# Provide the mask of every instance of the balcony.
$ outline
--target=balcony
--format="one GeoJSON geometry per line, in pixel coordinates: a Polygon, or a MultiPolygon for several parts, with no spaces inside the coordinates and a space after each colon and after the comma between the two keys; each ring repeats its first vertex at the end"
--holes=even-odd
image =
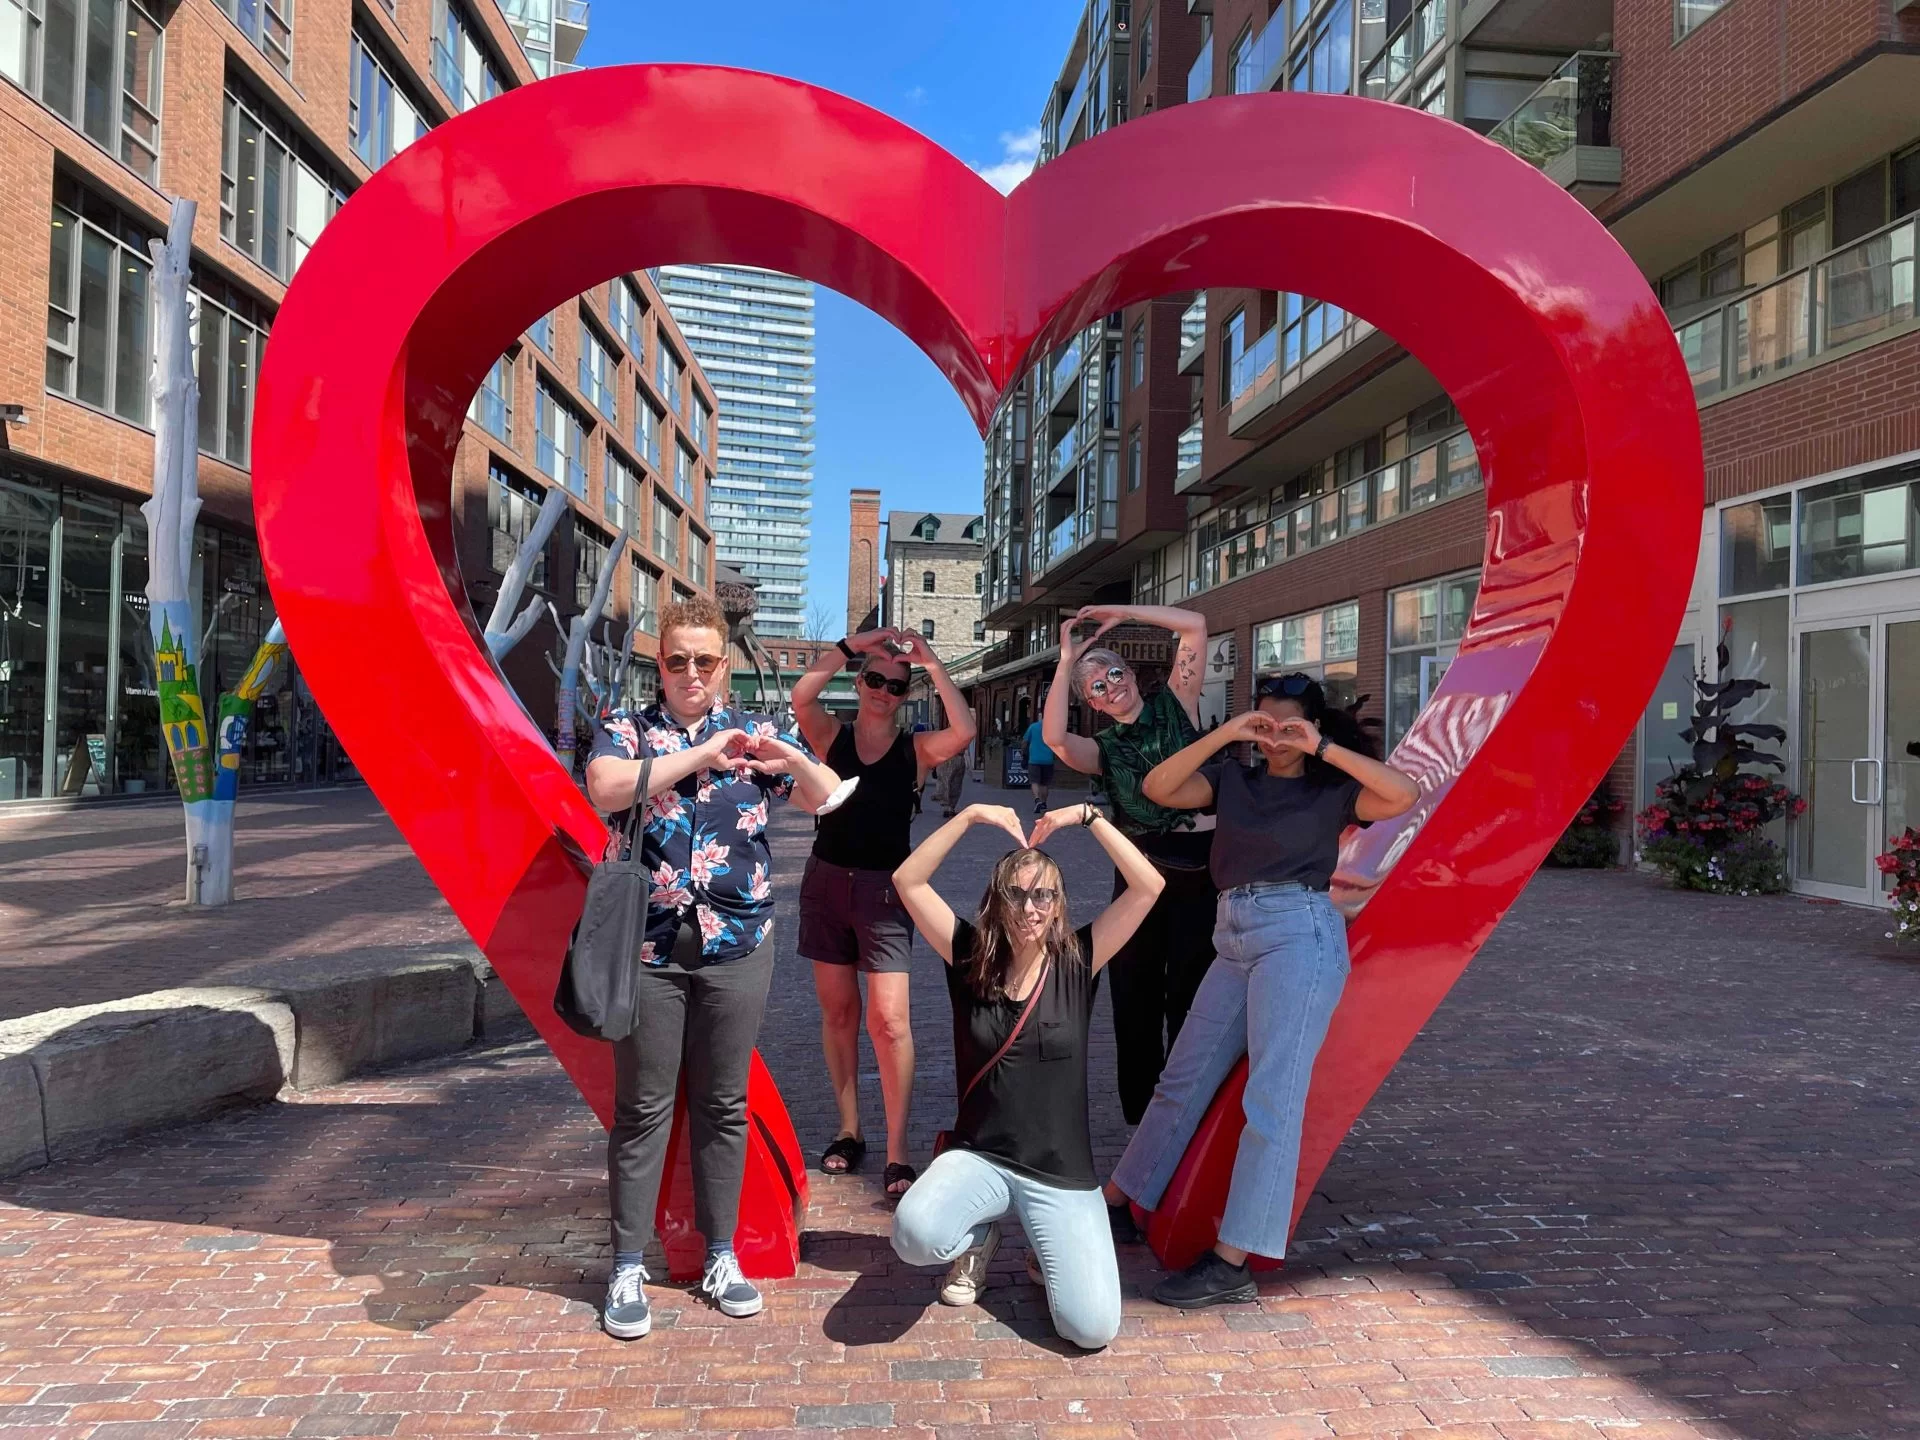
{"type": "Polygon", "coordinates": [[[1254,342],[1235,365],[1229,411],[1229,431],[1235,438],[1256,439],[1273,435],[1301,404],[1391,344],[1372,325],[1334,306],[1283,294],[1283,321],[1254,342]]]}
{"type": "Polygon", "coordinates": [[[1297,556],[1480,487],[1481,478],[1477,457],[1469,436],[1463,429],[1344,486],[1272,512],[1266,521],[1201,550],[1188,590],[1195,594],[1224,585],[1297,556]]]}
{"type": "Polygon", "coordinates": [[[560,65],[573,65],[583,44],[588,27],[590,6],[587,0],[554,0],[554,56],[557,70],[560,65]]]}
{"type": "Polygon", "coordinates": [[[1253,37],[1248,50],[1237,65],[1231,82],[1234,93],[1253,93],[1279,89],[1282,85],[1288,50],[1288,5],[1282,4],[1276,9],[1258,35],[1253,37]]]}
{"type": "Polygon", "coordinates": [[[1047,477],[1049,488],[1063,479],[1070,479],[1074,462],[1076,458],[1079,435],[1077,426],[1068,430],[1052,448],[1049,455],[1049,469],[1047,477]]]}
{"type": "Polygon", "coordinates": [[[1209,35],[1188,73],[1187,86],[1187,99],[1189,103],[1208,98],[1212,93],[1213,63],[1213,37],[1209,35]]]}
{"type": "Polygon", "coordinates": [[[1610,129],[1615,53],[1584,51],[1575,54],[1508,117],[1492,130],[1487,137],[1537,168],[1585,203],[1591,204],[1618,187],[1621,177],[1621,152],[1611,142],[1610,129]]]}
{"type": "Polygon", "coordinates": [[[1914,327],[1916,234],[1920,219],[1911,216],[1674,328],[1698,398],[1702,401],[1753,384],[1837,349],[1868,344],[1914,327]]]}
{"type": "Polygon", "coordinates": [[[1614,28],[1614,0],[1464,0],[1461,6],[1459,37],[1476,45],[1506,49],[1565,53],[1591,44],[1614,28]]]}
{"type": "Polygon", "coordinates": [[[1184,375],[1198,372],[1205,357],[1207,301],[1205,291],[1200,291],[1183,312],[1180,321],[1180,346],[1178,372],[1184,375]]]}
{"type": "Polygon", "coordinates": [[[1177,452],[1176,493],[1185,493],[1195,488],[1200,481],[1203,449],[1203,424],[1197,420],[1180,433],[1177,439],[1177,452]]]}
{"type": "Polygon", "coordinates": [[[1395,98],[1395,92],[1412,77],[1424,59],[1444,42],[1446,31],[1446,0],[1425,0],[1410,13],[1389,39],[1387,45],[1369,66],[1362,78],[1359,93],[1362,97],[1384,101],[1395,98]]]}

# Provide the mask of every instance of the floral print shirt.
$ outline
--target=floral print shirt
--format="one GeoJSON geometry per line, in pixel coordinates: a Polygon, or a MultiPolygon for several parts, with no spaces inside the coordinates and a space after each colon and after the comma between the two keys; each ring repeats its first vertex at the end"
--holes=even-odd
{"type": "MultiPolygon", "coordinates": [[[[702,964],[731,961],[752,953],[766,938],[773,920],[769,846],[765,836],[770,803],[787,798],[795,785],[791,775],[703,768],[645,802],[641,834],[642,859],[652,876],[650,909],[640,960],[661,967],[670,961],[679,925],[690,920],[700,928],[702,964]]],[[[731,728],[774,736],[811,755],[799,734],[781,731],[770,719],[716,704],[691,736],[657,703],[636,713],[617,709],[601,719],[589,761],[602,757],[635,759],[646,753],[659,756],[690,748],[717,731],[731,728]]],[[[617,858],[630,810],[611,815],[608,858],[617,858]]]]}

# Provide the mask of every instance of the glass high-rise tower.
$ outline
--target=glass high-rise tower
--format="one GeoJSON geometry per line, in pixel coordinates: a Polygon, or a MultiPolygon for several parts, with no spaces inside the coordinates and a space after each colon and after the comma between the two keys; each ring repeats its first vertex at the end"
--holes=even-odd
{"type": "Polygon", "coordinates": [[[814,410],[814,294],[811,282],[766,270],[718,265],[669,265],[654,271],[658,288],[713,386],[720,406],[718,447],[708,515],[721,560],[758,582],[757,632],[764,636],[799,637],[803,634],[809,560],[814,410]]]}

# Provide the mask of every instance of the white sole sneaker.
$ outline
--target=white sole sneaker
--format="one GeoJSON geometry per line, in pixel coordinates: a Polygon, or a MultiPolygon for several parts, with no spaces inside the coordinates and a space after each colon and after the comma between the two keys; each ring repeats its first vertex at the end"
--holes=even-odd
{"type": "Polygon", "coordinates": [[[764,1305],[763,1297],[756,1293],[755,1297],[749,1302],[732,1302],[716,1299],[711,1303],[724,1315],[730,1318],[747,1318],[761,1313],[764,1305]]]}
{"type": "Polygon", "coordinates": [[[1001,1236],[999,1227],[996,1223],[989,1226],[986,1237],[981,1245],[966,1252],[956,1259],[938,1293],[940,1303],[951,1306],[974,1305],[987,1286],[988,1268],[999,1246],[1001,1236]]]}
{"type": "Polygon", "coordinates": [[[650,1333],[651,1325],[651,1315],[638,1322],[621,1323],[613,1321],[603,1312],[601,1317],[603,1330],[611,1337],[622,1340],[633,1340],[644,1337],[650,1333]]]}

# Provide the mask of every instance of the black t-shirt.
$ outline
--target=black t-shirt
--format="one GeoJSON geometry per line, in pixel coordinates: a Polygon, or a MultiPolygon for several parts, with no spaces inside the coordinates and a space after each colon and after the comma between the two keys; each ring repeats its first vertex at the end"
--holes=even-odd
{"type": "MultiPolygon", "coordinates": [[[[953,1127],[953,1145],[985,1155],[1019,1173],[1065,1189],[1097,1189],[1088,1124],[1088,1031],[1099,977],[1092,969],[1091,925],[1077,931],[1080,959],[1057,958],[1048,975],[1046,988],[1014,1046],[972,1090],[953,1127]]],[[[953,1010],[957,1093],[965,1087],[1007,1039],[1026,1004],[1026,999],[982,1000],[974,994],[963,975],[976,937],[972,922],[956,917],[947,982],[953,1010]]]]}
{"type": "Polygon", "coordinates": [[[1322,782],[1305,775],[1293,778],[1273,776],[1263,764],[1253,768],[1222,757],[1198,771],[1214,788],[1217,821],[1210,866],[1215,885],[1222,890],[1252,883],[1298,883],[1317,890],[1327,890],[1336,866],[1341,832],[1356,823],[1355,806],[1363,788],[1357,780],[1338,772],[1322,782]]]}

